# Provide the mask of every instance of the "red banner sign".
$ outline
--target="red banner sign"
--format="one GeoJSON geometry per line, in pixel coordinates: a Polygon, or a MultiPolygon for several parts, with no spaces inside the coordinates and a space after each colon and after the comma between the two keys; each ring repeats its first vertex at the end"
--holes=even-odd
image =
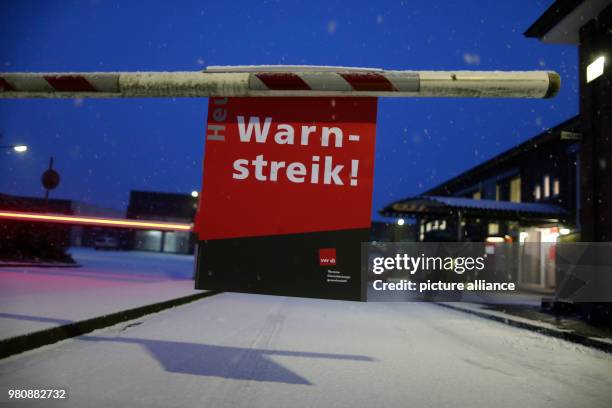
{"type": "Polygon", "coordinates": [[[284,98],[210,98],[206,134],[203,186],[195,227],[201,240],[262,236],[366,228],[370,227],[377,98],[284,98]]]}

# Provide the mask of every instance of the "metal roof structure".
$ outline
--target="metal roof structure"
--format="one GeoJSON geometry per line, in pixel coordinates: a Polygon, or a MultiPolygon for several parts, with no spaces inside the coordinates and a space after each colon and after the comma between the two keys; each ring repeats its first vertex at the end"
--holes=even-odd
{"type": "Polygon", "coordinates": [[[420,216],[448,216],[461,214],[463,217],[497,219],[507,219],[531,222],[559,222],[569,217],[568,211],[556,205],[539,203],[519,203],[506,201],[484,200],[478,200],[461,197],[435,196],[416,196],[416,197],[404,199],[390,204],[380,211],[381,215],[393,217],[420,216]]]}
{"type": "MultiPolygon", "coordinates": [[[[525,153],[538,148],[548,143],[565,137],[562,131],[571,130],[575,132],[580,131],[580,116],[577,115],[517,145],[469,169],[464,171],[452,178],[425,191],[422,195],[441,195],[441,191],[450,188],[459,184],[466,180],[470,180],[478,177],[500,166],[501,164],[514,159],[525,153]]],[[[577,141],[568,139],[568,143],[574,143],[577,141]]],[[[446,193],[442,192],[442,195],[446,193]]]]}
{"type": "Polygon", "coordinates": [[[566,44],[579,45],[580,41],[579,34],[580,28],[591,19],[596,19],[601,12],[612,3],[610,0],[557,0],[523,33],[527,37],[540,39],[542,42],[552,44],[566,44]]]}

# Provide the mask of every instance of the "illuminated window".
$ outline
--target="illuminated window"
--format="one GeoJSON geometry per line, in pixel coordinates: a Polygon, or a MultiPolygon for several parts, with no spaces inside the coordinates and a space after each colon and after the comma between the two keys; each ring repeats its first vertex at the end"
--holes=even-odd
{"type": "Polygon", "coordinates": [[[602,56],[593,61],[592,63],[587,66],[586,71],[586,79],[587,83],[597,78],[603,74],[604,70],[605,58],[602,56]]]}
{"type": "Polygon", "coordinates": [[[499,185],[496,185],[495,188],[495,200],[498,201],[500,200],[500,194],[501,196],[500,187],[499,185]]]}
{"type": "Polygon", "coordinates": [[[547,174],[543,179],[543,195],[546,199],[547,198],[550,196],[550,178],[547,174]]]}
{"type": "Polygon", "coordinates": [[[141,250],[156,251],[162,251],[162,232],[150,230],[151,231],[137,231],[135,234],[136,241],[135,244],[135,249],[141,250]]]}
{"type": "Polygon", "coordinates": [[[476,200],[480,200],[482,196],[481,191],[477,191],[473,193],[472,198],[476,200]]]}
{"type": "Polygon", "coordinates": [[[540,185],[536,185],[534,189],[534,196],[535,200],[540,200],[541,198],[541,189],[540,185]]]}
{"type": "Polygon", "coordinates": [[[558,196],[560,193],[560,183],[559,179],[554,179],[553,184],[553,194],[554,196],[558,196]]]}
{"type": "Polygon", "coordinates": [[[510,180],[510,201],[513,202],[517,202],[517,203],[521,202],[521,181],[520,177],[516,177],[510,180]]]}
{"type": "Polygon", "coordinates": [[[489,223],[488,226],[488,235],[490,236],[499,234],[499,224],[497,223],[489,223]]]}
{"type": "Polygon", "coordinates": [[[446,230],[446,220],[442,220],[439,227],[442,230],[446,230]]]}

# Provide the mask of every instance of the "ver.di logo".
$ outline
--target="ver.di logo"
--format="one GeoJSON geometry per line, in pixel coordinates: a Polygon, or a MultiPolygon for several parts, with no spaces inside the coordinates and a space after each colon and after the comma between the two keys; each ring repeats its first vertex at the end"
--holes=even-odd
{"type": "Polygon", "coordinates": [[[336,265],[336,248],[320,248],[319,251],[319,262],[320,266],[332,266],[336,265]]]}

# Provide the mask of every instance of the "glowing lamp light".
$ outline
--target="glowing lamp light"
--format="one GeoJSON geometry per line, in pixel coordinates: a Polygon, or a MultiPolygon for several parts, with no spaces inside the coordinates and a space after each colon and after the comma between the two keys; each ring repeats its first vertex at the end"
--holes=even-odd
{"type": "Polygon", "coordinates": [[[15,152],[21,153],[26,152],[28,150],[28,146],[24,145],[16,145],[12,147],[15,152]]]}
{"type": "Polygon", "coordinates": [[[568,228],[561,228],[560,227],[559,232],[562,235],[566,235],[570,234],[571,230],[568,228]]]}
{"type": "Polygon", "coordinates": [[[405,222],[404,219],[401,218],[397,220],[397,224],[400,226],[404,225],[405,222]]]}
{"type": "Polygon", "coordinates": [[[191,192],[191,196],[195,198],[197,198],[199,196],[199,192],[195,190],[191,192]]]}
{"type": "Polygon", "coordinates": [[[600,56],[587,66],[586,71],[586,82],[588,83],[592,81],[600,76],[604,73],[605,58],[602,56],[600,56]]]}

